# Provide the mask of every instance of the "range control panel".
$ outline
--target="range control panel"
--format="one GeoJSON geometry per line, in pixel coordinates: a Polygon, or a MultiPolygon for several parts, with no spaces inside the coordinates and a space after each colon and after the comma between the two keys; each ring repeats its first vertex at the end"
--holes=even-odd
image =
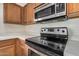
{"type": "Polygon", "coordinates": [[[65,27],[55,27],[53,28],[43,28],[41,29],[41,33],[54,34],[56,34],[67,35],[67,28],[65,27]]]}

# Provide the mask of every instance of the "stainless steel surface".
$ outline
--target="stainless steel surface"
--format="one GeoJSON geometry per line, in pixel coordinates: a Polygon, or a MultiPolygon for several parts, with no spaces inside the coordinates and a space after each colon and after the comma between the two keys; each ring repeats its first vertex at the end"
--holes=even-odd
{"type": "Polygon", "coordinates": [[[54,28],[56,29],[52,28],[42,28],[41,31],[41,33],[54,34],[56,34],[67,35],[67,31],[66,30],[68,29],[64,28],[54,28]]]}
{"type": "Polygon", "coordinates": [[[36,8],[35,9],[35,13],[46,8],[51,6],[55,4],[53,3],[46,3],[36,8]]]}
{"type": "Polygon", "coordinates": [[[40,32],[41,36],[41,40],[43,41],[43,45],[47,46],[53,50],[56,50],[52,52],[55,52],[59,54],[59,55],[63,55],[64,54],[64,50],[67,42],[68,36],[68,31],[66,27],[48,27],[50,28],[45,27],[43,28],[42,28],[40,32]]]}
{"type": "Polygon", "coordinates": [[[26,40],[29,46],[32,46],[32,48],[34,48],[37,49],[39,52],[40,50],[43,52],[46,53],[45,51],[46,50],[46,51],[50,51],[50,52],[48,52],[47,54],[51,54],[51,55],[60,55],[63,56],[64,53],[64,50],[68,39],[68,32],[66,27],[53,27],[51,28],[49,27],[49,28],[45,27],[45,28],[42,28],[42,30],[41,30],[42,32],[40,32],[40,36],[37,37],[30,38],[26,40]],[[45,50],[41,50],[41,48],[45,49],[45,50]],[[43,32],[44,30],[46,33],[43,32]],[[55,31],[55,33],[52,33],[53,32],[55,31]],[[63,32],[63,33],[60,32],[63,32]],[[40,47],[42,47],[40,48],[40,47]],[[49,33],[48,33],[49,32],[49,33]],[[57,32],[58,32],[58,33],[57,32]],[[50,33],[51,33],[51,34],[50,33]],[[56,33],[56,34],[55,34],[56,33]],[[64,34],[63,33],[64,33],[64,34]],[[33,46],[34,45],[34,46],[33,46]],[[36,47],[35,47],[36,46],[36,47]],[[53,53],[53,54],[52,54],[53,53]]]}
{"type": "Polygon", "coordinates": [[[38,51],[35,49],[29,46],[28,45],[28,49],[32,50],[32,51],[41,56],[48,56],[46,54],[42,53],[39,51],[38,51]]]}
{"type": "MultiPolygon", "coordinates": [[[[58,7],[62,8],[60,7],[63,5],[58,6],[57,8],[57,3],[52,3],[54,4],[50,3],[46,5],[36,10],[35,9],[35,13],[39,12],[39,11],[49,7],[53,5],[55,5],[55,13],[50,15],[38,18],[34,19],[34,21],[39,21],[48,19],[57,17],[66,15],[66,4],[64,2],[64,6],[65,8],[61,10],[60,9],[60,13],[58,9],[57,11],[58,7]],[[62,12],[62,10],[63,10],[63,11],[62,12]]],[[[53,7],[53,9],[54,9],[54,8],[53,7]]]]}

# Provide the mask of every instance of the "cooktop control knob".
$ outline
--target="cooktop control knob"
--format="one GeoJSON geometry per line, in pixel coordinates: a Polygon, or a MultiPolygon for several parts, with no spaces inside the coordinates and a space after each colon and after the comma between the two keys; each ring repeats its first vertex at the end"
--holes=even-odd
{"type": "Polygon", "coordinates": [[[41,29],[42,32],[46,30],[45,29],[41,29]]]}

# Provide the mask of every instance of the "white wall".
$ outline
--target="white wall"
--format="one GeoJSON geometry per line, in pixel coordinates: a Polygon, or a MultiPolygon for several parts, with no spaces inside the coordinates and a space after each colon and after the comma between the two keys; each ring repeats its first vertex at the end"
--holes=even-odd
{"type": "Polygon", "coordinates": [[[0,3],[0,33],[3,33],[4,31],[3,19],[3,5],[4,4],[0,3]]]}

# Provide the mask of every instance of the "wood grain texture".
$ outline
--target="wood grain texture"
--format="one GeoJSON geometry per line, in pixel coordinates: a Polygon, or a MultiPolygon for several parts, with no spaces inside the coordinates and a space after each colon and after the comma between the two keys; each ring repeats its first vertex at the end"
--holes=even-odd
{"type": "Polygon", "coordinates": [[[35,19],[34,12],[34,7],[37,5],[34,3],[29,3],[23,7],[21,7],[15,4],[11,3],[4,3],[4,20],[6,23],[10,23],[23,24],[30,24],[34,23],[34,17],[35,19]]]}
{"type": "Polygon", "coordinates": [[[25,43],[25,41],[17,38],[13,38],[11,39],[1,40],[0,43],[0,56],[27,56],[28,54],[28,47],[25,43]]]}
{"type": "Polygon", "coordinates": [[[15,4],[11,3],[5,3],[4,6],[4,18],[5,22],[12,23],[19,23],[20,24],[22,19],[21,16],[21,8],[15,4]]]}
{"type": "Polygon", "coordinates": [[[26,24],[30,24],[34,23],[34,18],[35,18],[34,14],[34,10],[35,4],[33,3],[29,3],[28,5],[24,7],[24,23],[26,24]]]}
{"type": "Polygon", "coordinates": [[[79,17],[79,3],[67,3],[67,14],[68,18],[74,18],[79,17]]]}
{"type": "Polygon", "coordinates": [[[9,46],[5,46],[1,48],[0,49],[0,56],[15,56],[15,45],[11,45],[9,46]]]}
{"type": "Polygon", "coordinates": [[[15,45],[16,41],[15,42],[16,38],[12,38],[14,39],[1,40],[0,43],[0,56],[15,56],[15,47],[16,43],[15,45]]]}
{"type": "Polygon", "coordinates": [[[16,40],[16,55],[19,56],[28,56],[28,47],[25,43],[25,41],[21,40],[16,40]]]}
{"type": "Polygon", "coordinates": [[[14,45],[15,43],[15,38],[11,39],[3,40],[0,41],[0,48],[5,46],[14,45]]]}

